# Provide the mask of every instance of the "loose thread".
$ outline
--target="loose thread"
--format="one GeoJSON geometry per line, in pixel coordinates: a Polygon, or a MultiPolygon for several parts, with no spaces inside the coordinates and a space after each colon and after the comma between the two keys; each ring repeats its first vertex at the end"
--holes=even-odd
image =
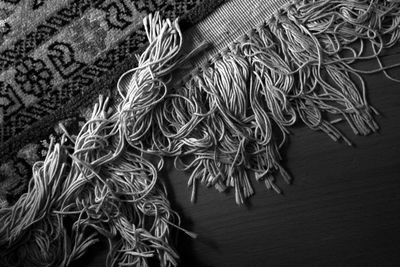
{"type": "Polygon", "coordinates": [[[35,266],[67,266],[80,257],[102,237],[108,241],[109,247],[106,262],[108,266],[117,266],[130,265],[147,266],[149,258],[154,257],[158,259],[160,266],[177,266],[178,255],[170,243],[171,225],[179,229],[179,215],[171,210],[166,191],[159,178],[157,168],[143,157],[143,144],[142,138],[148,130],[149,119],[145,116],[150,113],[152,107],[164,99],[166,92],[164,79],[169,80],[168,75],[173,68],[182,43],[182,38],[177,19],[172,23],[168,20],[164,20],[156,13],[145,18],[143,23],[149,40],[149,46],[140,57],[138,67],[131,71],[133,76],[128,87],[124,90],[118,86],[123,100],[114,111],[109,109],[108,98],[99,97],[99,101],[93,108],[92,116],[76,136],[65,134],[75,146],[71,149],[64,145],[65,137],[57,144],[52,143],[45,161],[36,163],[33,168],[33,176],[27,193],[23,194],[16,204],[0,210],[0,219],[5,222],[0,228],[1,266],[17,266],[24,264],[35,266]]]}
{"type": "MultiPolygon", "coordinates": [[[[236,203],[242,204],[245,198],[254,193],[246,172],[253,171],[258,180],[264,180],[267,187],[281,193],[273,177],[277,174],[290,184],[291,179],[280,163],[279,149],[285,144],[291,126],[300,120],[311,129],[324,132],[335,141],[342,140],[350,146],[352,142],[333,125],[338,121],[346,121],[355,134],[367,135],[380,129],[374,119],[377,112],[367,101],[366,87],[361,74],[383,72],[389,79],[396,80],[385,71],[399,65],[384,66],[379,58],[384,50],[397,44],[400,37],[400,7],[398,1],[294,1],[270,19],[233,43],[190,76],[184,77],[185,85],[173,88],[166,96],[169,105],[175,108],[173,112],[160,114],[159,124],[172,125],[177,135],[172,134],[166,135],[168,146],[160,147],[164,151],[172,151],[171,156],[191,155],[192,159],[184,165],[184,169],[192,172],[188,185],[194,187],[198,181],[207,186],[214,186],[221,192],[232,186],[235,190],[236,203]],[[362,60],[377,60],[379,68],[371,70],[357,70],[353,64],[362,60]],[[368,54],[367,47],[372,47],[372,52],[368,54]],[[280,132],[281,138],[277,138],[276,132],[280,132]]],[[[195,200],[195,187],[191,199],[195,200]]]]}

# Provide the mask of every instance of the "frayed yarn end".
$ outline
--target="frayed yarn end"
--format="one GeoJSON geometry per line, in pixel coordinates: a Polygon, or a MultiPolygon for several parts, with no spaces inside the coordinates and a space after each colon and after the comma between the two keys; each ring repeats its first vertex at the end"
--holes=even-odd
{"type": "MultiPolygon", "coordinates": [[[[277,174],[290,184],[291,179],[280,163],[279,149],[287,140],[290,127],[297,122],[302,122],[311,129],[324,132],[335,141],[342,140],[350,146],[352,142],[334,126],[339,121],[345,121],[356,135],[367,135],[378,131],[379,127],[374,118],[377,112],[367,101],[367,91],[361,74],[384,72],[389,79],[396,80],[388,75],[387,71],[400,65],[384,66],[379,58],[383,50],[398,44],[400,36],[399,17],[400,7],[398,1],[338,1],[294,1],[276,13],[271,19],[257,27],[210,59],[208,63],[187,76],[182,87],[175,87],[169,103],[175,110],[165,118],[174,128],[174,134],[170,134],[168,144],[173,144],[184,155],[193,155],[192,161],[186,163],[185,170],[193,170],[188,186],[195,186],[197,181],[207,186],[214,185],[219,192],[234,187],[236,203],[242,204],[244,199],[254,193],[247,172],[254,172],[257,180],[264,181],[267,188],[281,193],[273,177],[277,174]],[[354,67],[354,63],[365,60],[375,60],[380,67],[370,70],[359,70],[354,67]]],[[[193,192],[192,200],[196,199],[193,192]]]]}

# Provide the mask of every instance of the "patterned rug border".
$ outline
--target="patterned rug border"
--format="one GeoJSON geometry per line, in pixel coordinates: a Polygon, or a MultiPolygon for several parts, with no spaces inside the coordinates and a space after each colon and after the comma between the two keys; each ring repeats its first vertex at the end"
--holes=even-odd
{"type": "MultiPolygon", "coordinates": [[[[88,66],[89,68],[102,63],[107,64],[106,69],[114,67],[112,70],[108,70],[108,74],[112,72],[112,76],[104,75],[96,81],[92,81],[88,80],[88,85],[92,82],[82,94],[75,96],[65,105],[57,110],[52,114],[43,117],[38,121],[35,122],[29,127],[4,142],[0,147],[0,159],[4,162],[13,157],[21,148],[30,143],[35,142],[39,142],[40,140],[48,137],[50,129],[56,125],[60,121],[67,118],[75,116],[80,107],[84,104],[91,104],[98,99],[95,97],[100,94],[109,94],[116,83],[120,75],[127,69],[134,67],[138,63],[134,55],[143,51],[146,44],[138,42],[137,49],[131,52],[130,56],[118,62],[113,66],[109,66],[111,55],[131,42],[137,40],[141,41],[146,39],[143,26],[124,40],[116,47],[97,60],[92,66],[88,66]]],[[[227,0],[205,0],[200,4],[196,5],[186,13],[181,13],[185,10],[178,10],[175,2],[170,2],[160,10],[163,17],[169,18],[173,19],[177,17],[181,17],[180,23],[182,30],[187,30],[194,25],[203,19],[206,15],[227,0]]]]}

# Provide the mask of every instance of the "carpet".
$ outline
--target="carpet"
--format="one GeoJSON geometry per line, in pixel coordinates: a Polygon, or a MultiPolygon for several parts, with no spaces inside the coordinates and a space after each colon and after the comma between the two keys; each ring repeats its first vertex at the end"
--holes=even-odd
{"type": "MultiPolygon", "coordinates": [[[[368,135],[379,130],[375,117],[378,113],[369,103],[362,75],[383,72],[387,78],[397,81],[389,72],[400,64],[385,66],[379,57],[385,49],[397,45],[400,37],[399,16],[400,3],[396,1],[312,1],[301,0],[284,3],[277,1],[272,3],[229,1],[184,35],[191,38],[183,53],[184,39],[178,20],[161,19],[162,12],[144,16],[143,25],[148,44],[136,58],[137,66],[119,74],[115,92],[100,95],[93,108],[89,109],[75,136],[64,123],[59,125],[60,140],[52,138],[44,161],[35,162],[28,190],[13,204],[6,203],[0,212],[5,224],[0,230],[0,246],[7,246],[3,256],[7,263],[19,264],[23,260],[35,265],[41,262],[66,265],[81,257],[90,246],[104,238],[109,242],[106,265],[126,264],[147,266],[149,258],[156,257],[161,266],[177,266],[178,257],[170,242],[170,227],[183,231],[191,237],[196,235],[181,228],[179,216],[171,209],[163,179],[159,177],[165,163],[165,158],[173,159],[174,167],[191,172],[188,183],[192,190],[191,200],[195,202],[198,185],[213,187],[222,192],[232,190],[237,204],[242,205],[254,194],[251,178],[264,183],[266,187],[278,193],[283,192],[276,182],[277,178],[291,184],[291,177],[282,165],[281,149],[288,143],[291,127],[301,123],[313,130],[324,132],[335,141],[341,141],[351,146],[351,142],[335,125],[344,121],[357,135],[368,135]],[[373,60],[377,68],[366,70],[354,68],[354,63],[361,60],[373,60]],[[24,252],[25,258],[17,260],[12,254],[24,252]],[[53,254],[42,252],[54,248],[53,254]],[[204,59],[204,50],[209,52],[204,59]]],[[[20,77],[34,77],[37,93],[50,77],[48,70],[40,71],[44,66],[32,60],[35,75],[25,75],[21,67],[15,71],[20,77]]],[[[76,106],[66,103],[67,108],[76,106]]]]}
{"type": "Polygon", "coordinates": [[[148,13],[160,11],[162,15],[172,19],[180,16],[182,29],[187,29],[198,22],[222,2],[205,0],[169,1],[86,0],[64,1],[1,1],[2,36],[0,48],[0,80],[0,123],[1,127],[0,150],[0,199],[7,199],[12,202],[24,191],[31,176],[33,163],[45,157],[49,144],[49,136],[56,137],[62,132],[58,126],[61,122],[69,131],[76,132],[87,117],[93,103],[99,94],[111,94],[120,75],[137,64],[135,54],[140,53],[147,44],[142,20],[148,13]]]}

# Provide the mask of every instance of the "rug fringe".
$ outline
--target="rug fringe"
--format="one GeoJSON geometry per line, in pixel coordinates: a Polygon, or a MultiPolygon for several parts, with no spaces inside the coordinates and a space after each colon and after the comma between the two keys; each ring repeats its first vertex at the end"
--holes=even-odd
{"type": "Polygon", "coordinates": [[[160,266],[177,266],[178,255],[170,243],[170,225],[181,230],[179,215],[171,209],[165,187],[158,177],[158,170],[152,163],[144,158],[142,153],[133,147],[140,147],[140,140],[147,121],[142,119],[146,110],[156,102],[158,97],[166,87],[163,80],[180,60],[176,58],[182,43],[182,35],[177,21],[164,20],[157,14],[145,17],[144,24],[150,46],[140,55],[138,67],[130,71],[133,75],[129,86],[125,89],[119,88],[122,99],[116,111],[110,108],[109,99],[101,97],[93,109],[92,115],[76,137],[65,133],[61,143],[51,144],[48,154],[44,162],[37,162],[33,169],[33,175],[28,191],[12,206],[0,208],[0,221],[4,222],[0,228],[0,261],[3,266],[67,266],[80,257],[94,244],[103,239],[108,240],[109,248],[106,260],[107,266],[148,266],[148,258],[157,258],[160,266]]]}
{"type": "Polygon", "coordinates": [[[366,135],[379,130],[373,115],[377,113],[367,102],[366,89],[361,74],[382,71],[389,77],[387,70],[395,66],[384,67],[378,56],[387,48],[397,44],[400,37],[400,3],[396,1],[337,0],[333,1],[297,0],[281,10],[271,19],[229,46],[196,72],[181,87],[174,87],[172,73],[187,57],[181,57],[182,36],[177,21],[162,20],[158,15],[145,17],[144,24],[150,45],[138,59],[138,67],[127,72],[133,75],[127,88],[117,85],[122,101],[111,112],[107,98],[100,97],[91,117],[76,137],[66,134],[60,144],[52,144],[45,161],[36,163],[28,191],[12,206],[0,208],[0,259],[5,266],[30,265],[53,265],[66,266],[81,256],[101,237],[109,242],[107,266],[128,265],[148,266],[148,258],[157,257],[161,266],[177,265],[178,255],[169,243],[170,227],[176,221],[179,230],[179,217],[170,207],[165,187],[158,176],[165,156],[175,157],[175,166],[192,171],[188,184],[193,189],[192,202],[196,197],[196,185],[200,183],[224,191],[231,188],[235,191],[236,203],[241,204],[254,193],[249,176],[253,172],[257,181],[264,181],[267,188],[282,193],[274,177],[278,174],[289,184],[292,179],[281,164],[280,148],[286,143],[290,127],[300,120],[311,129],[325,132],[334,140],[342,139],[350,143],[333,124],[340,120],[346,121],[356,134],[366,135]],[[352,63],[367,59],[376,59],[379,66],[376,70],[357,70],[352,63]],[[156,166],[144,157],[148,154],[160,156],[156,166]],[[368,44],[373,54],[364,54],[368,44]]]}
{"type": "MultiPolygon", "coordinates": [[[[340,120],[346,121],[355,134],[366,135],[379,130],[374,118],[376,110],[368,104],[365,84],[360,74],[383,71],[389,77],[386,71],[399,65],[384,67],[379,58],[383,50],[398,44],[400,36],[400,7],[398,1],[332,1],[300,0],[294,1],[278,12],[270,19],[247,34],[210,59],[207,65],[197,69],[188,77],[181,88],[177,87],[173,93],[179,96],[172,99],[170,105],[176,109],[175,114],[167,116],[165,120],[174,126],[176,135],[172,135],[168,144],[175,144],[175,150],[180,150],[182,155],[192,154],[192,159],[184,164],[184,170],[193,170],[188,184],[195,190],[196,182],[215,187],[220,191],[233,187],[237,204],[243,204],[245,198],[254,193],[246,171],[254,171],[256,179],[265,181],[267,188],[280,192],[273,177],[277,172],[288,183],[292,180],[280,163],[279,149],[286,141],[289,127],[300,121],[311,129],[323,131],[335,141],[342,139],[351,146],[351,142],[333,125],[340,120]],[[379,65],[378,69],[365,71],[356,69],[352,63],[375,58],[379,65]]],[[[193,192],[192,200],[196,199],[193,192]]]]}

